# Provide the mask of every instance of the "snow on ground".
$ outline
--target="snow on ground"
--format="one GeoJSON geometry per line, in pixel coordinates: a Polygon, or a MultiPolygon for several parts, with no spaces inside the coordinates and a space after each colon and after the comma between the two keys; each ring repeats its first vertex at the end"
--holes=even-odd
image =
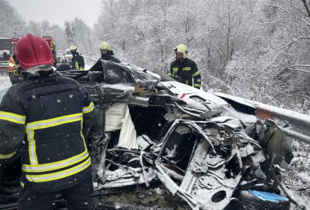
{"type": "Polygon", "coordinates": [[[85,70],[89,70],[93,65],[87,64],[85,64],[85,70]]]}
{"type": "MultiPolygon", "coordinates": [[[[10,87],[12,85],[11,83],[8,75],[4,73],[0,74],[0,90],[10,87]]],[[[89,62],[85,64],[85,69],[87,70],[91,68],[94,64],[94,62],[89,62]]]]}
{"type": "MultiPolygon", "coordinates": [[[[309,210],[310,208],[310,203],[309,198],[308,196],[303,194],[299,192],[292,192],[294,193],[294,197],[297,203],[306,207],[306,210],[309,210]]],[[[290,210],[298,210],[301,208],[299,208],[292,204],[290,210]]]]}
{"type": "Polygon", "coordinates": [[[4,74],[0,75],[0,90],[1,90],[5,88],[7,88],[11,86],[11,83],[8,75],[4,74]]]}

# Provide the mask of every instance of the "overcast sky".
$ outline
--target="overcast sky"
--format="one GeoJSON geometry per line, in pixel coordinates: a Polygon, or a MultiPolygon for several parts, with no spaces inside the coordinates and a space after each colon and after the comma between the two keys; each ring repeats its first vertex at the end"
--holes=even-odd
{"type": "Polygon", "coordinates": [[[93,25],[97,20],[99,16],[101,8],[101,0],[52,0],[48,1],[44,0],[9,0],[9,2],[19,13],[22,16],[28,21],[31,20],[36,22],[40,22],[46,20],[52,24],[56,24],[62,27],[64,26],[64,21],[72,21],[76,17],[83,20],[88,26],[93,27],[93,25]]]}

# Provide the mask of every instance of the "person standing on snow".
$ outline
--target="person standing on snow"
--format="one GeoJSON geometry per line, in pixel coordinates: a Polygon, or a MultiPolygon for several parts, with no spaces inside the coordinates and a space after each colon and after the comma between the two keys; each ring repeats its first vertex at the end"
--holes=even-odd
{"type": "Polygon", "coordinates": [[[17,42],[14,48],[14,54],[19,62],[24,80],[12,86],[5,94],[0,105],[0,163],[5,164],[15,153],[20,147],[25,136],[25,143],[22,153],[22,166],[21,187],[19,192],[18,209],[27,210],[34,210],[51,209],[56,193],[60,191],[68,203],[68,209],[94,209],[90,195],[94,192],[91,174],[91,162],[86,143],[82,132],[83,126],[91,126],[97,122],[94,105],[84,87],[74,80],[60,75],[52,69],[53,61],[53,55],[46,41],[42,38],[28,33],[17,42]]]}
{"type": "Polygon", "coordinates": [[[84,62],[84,58],[80,55],[79,54],[77,51],[77,47],[72,45],[70,48],[70,50],[72,54],[73,58],[72,57],[71,65],[73,70],[84,70],[85,65],[84,62]]]}
{"type": "Polygon", "coordinates": [[[183,44],[179,44],[175,49],[174,47],[174,52],[176,55],[176,60],[171,63],[169,75],[178,81],[182,83],[186,84],[190,86],[194,86],[195,88],[200,89],[201,85],[201,76],[196,64],[194,61],[188,58],[188,48],[183,44]],[[194,85],[193,83],[192,79],[193,81],[194,79],[194,85]]]}
{"type": "Polygon", "coordinates": [[[116,63],[121,63],[121,61],[113,56],[114,54],[112,49],[111,51],[111,48],[108,42],[101,42],[100,46],[99,47],[101,54],[101,59],[106,60],[110,60],[116,63]]]}

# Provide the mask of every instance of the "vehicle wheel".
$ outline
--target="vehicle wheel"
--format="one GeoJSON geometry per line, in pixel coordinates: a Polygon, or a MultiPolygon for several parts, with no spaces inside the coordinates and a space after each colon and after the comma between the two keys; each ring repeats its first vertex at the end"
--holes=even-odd
{"type": "Polygon", "coordinates": [[[258,210],[256,209],[263,210],[271,210],[269,209],[276,210],[289,210],[290,206],[290,201],[282,201],[282,200],[277,203],[277,202],[270,201],[266,200],[263,200],[255,196],[249,191],[241,191],[240,194],[236,195],[236,198],[245,206],[247,210],[258,210]]]}
{"type": "Polygon", "coordinates": [[[19,76],[16,76],[12,73],[14,72],[9,72],[9,77],[12,84],[12,85],[20,81],[19,78],[19,76]]]}

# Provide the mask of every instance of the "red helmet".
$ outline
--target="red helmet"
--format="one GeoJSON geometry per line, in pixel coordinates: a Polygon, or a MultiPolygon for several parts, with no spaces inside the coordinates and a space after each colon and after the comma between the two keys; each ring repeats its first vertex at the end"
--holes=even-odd
{"type": "Polygon", "coordinates": [[[22,37],[19,41],[17,41],[14,47],[14,54],[19,61],[19,64],[23,71],[25,71],[29,68],[34,66],[43,65],[50,64],[48,65],[53,65],[53,55],[51,50],[46,41],[42,38],[37,36],[33,36],[31,33],[27,33],[26,36],[22,37]]]}

